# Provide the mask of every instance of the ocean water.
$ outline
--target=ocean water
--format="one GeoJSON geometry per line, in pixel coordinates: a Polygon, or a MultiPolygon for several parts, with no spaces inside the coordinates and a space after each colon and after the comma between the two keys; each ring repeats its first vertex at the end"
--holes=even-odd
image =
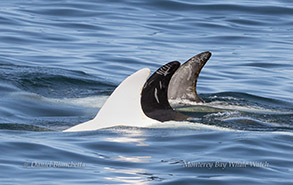
{"type": "Polygon", "coordinates": [[[177,184],[274,184],[291,185],[293,181],[293,52],[293,2],[285,0],[251,1],[227,1],[151,0],[147,1],[131,0],[103,1],[45,0],[12,1],[0,1],[0,167],[0,184],[177,184]],[[124,78],[142,68],[147,67],[154,71],[162,65],[173,60],[184,61],[203,51],[211,51],[213,55],[201,72],[198,82],[198,92],[206,103],[193,106],[177,107],[179,111],[194,117],[192,122],[170,122],[157,124],[147,128],[129,127],[122,126],[88,132],[64,133],[60,131],[79,123],[92,119],[108,97],[124,78]]]}

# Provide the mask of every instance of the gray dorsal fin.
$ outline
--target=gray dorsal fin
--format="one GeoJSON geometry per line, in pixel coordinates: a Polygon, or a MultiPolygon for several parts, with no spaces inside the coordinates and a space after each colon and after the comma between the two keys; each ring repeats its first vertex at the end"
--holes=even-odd
{"type": "Polygon", "coordinates": [[[211,53],[207,51],[199,54],[191,58],[187,61],[175,72],[170,81],[169,87],[168,90],[168,98],[172,103],[174,99],[175,104],[187,104],[188,102],[192,103],[194,102],[199,103],[204,101],[198,96],[196,89],[197,81],[200,72],[204,66],[211,56],[211,53]]]}
{"type": "Polygon", "coordinates": [[[142,91],[141,102],[142,109],[147,116],[151,118],[159,121],[180,120],[186,120],[188,117],[172,109],[169,103],[167,95],[168,91],[168,87],[170,80],[172,76],[179,67],[180,63],[176,61],[173,61],[159,68],[146,82],[142,91]]]}

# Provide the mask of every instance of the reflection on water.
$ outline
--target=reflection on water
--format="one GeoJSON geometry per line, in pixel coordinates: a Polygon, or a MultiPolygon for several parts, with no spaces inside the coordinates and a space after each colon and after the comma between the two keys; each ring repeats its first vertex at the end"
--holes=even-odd
{"type": "Polygon", "coordinates": [[[150,161],[151,160],[147,160],[153,158],[150,156],[124,156],[120,155],[115,158],[111,158],[114,160],[120,161],[131,162],[142,163],[146,163],[150,161]]]}
{"type": "Polygon", "coordinates": [[[113,142],[124,143],[135,143],[136,146],[149,146],[149,144],[143,142],[146,140],[143,138],[135,138],[123,137],[119,137],[117,138],[104,138],[105,141],[113,142]]]}
{"type": "Polygon", "coordinates": [[[138,173],[145,173],[146,170],[144,169],[119,169],[115,168],[105,167],[104,169],[107,171],[116,174],[113,176],[118,175],[115,177],[105,177],[105,179],[117,181],[115,182],[122,182],[133,183],[144,184],[146,183],[142,181],[144,180],[140,175],[139,177],[138,173]]]}
{"type": "Polygon", "coordinates": [[[143,130],[135,129],[136,128],[132,129],[130,128],[129,130],[127,129],[118,130],[119,133],[121,133],[122,137],[118,137],[112,138],[108,137],[104,138],[106,141],[122,143],[135,143],[136,146],[149,146],[149,144],[147,143],[145,143],[146,138],[144,136],[145,134],[143,130]]]}

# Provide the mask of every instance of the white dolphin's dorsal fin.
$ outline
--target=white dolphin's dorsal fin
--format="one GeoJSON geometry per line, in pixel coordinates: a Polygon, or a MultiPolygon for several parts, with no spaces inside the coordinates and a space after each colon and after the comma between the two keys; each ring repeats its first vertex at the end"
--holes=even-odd
{"type": "Polygon", "coordinates": [[[143,127],[148,126],[156,122],[156,120],[150,118],[145,115],[142,109],[141,104],[141,92],[144,85],[146,81],[150,74],[150,69],[145,68],[136,72],[130,76],[125,79],[114,91],[107,100],[98,113],[94,119],[87,122],[82,123],[63,131],[63,132],[86,131],[90,131],[110,127],[122,125],[125,126],[134,126],[143,127]]]}

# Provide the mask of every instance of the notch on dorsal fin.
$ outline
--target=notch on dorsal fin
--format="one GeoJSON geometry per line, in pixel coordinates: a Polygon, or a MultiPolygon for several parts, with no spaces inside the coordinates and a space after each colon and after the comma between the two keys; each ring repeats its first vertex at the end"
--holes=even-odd
{"type": "Polygon", "coordinates": [[[159,121],[180,120],[185,120],[189,117],[182,114],[172,109],[169,103],[167,95],[168,91],[168,87],[170,80],[172,76],[179,67],[180,63],[176,61],[173,61],[159,68],[146,82],[142,91],[141,101],[142,109],[147,116],[151,118],[159,121]]]}
{"type": "Polygon", "coordinates": [[[197,80],[200,73],[200,72],[204,66],[211,56],[211,53],[207,51],[199,54],[191,58],[187,61],[175,72],[170,81],[169,87],[168,90],[168,97],[169,101],[174,102],[176,102],[176,104],[187,104],[188,102],[192,103],[196,102],[197,103],[203,102],[203,101],[198,95],[196,90],[197,80]]]}

